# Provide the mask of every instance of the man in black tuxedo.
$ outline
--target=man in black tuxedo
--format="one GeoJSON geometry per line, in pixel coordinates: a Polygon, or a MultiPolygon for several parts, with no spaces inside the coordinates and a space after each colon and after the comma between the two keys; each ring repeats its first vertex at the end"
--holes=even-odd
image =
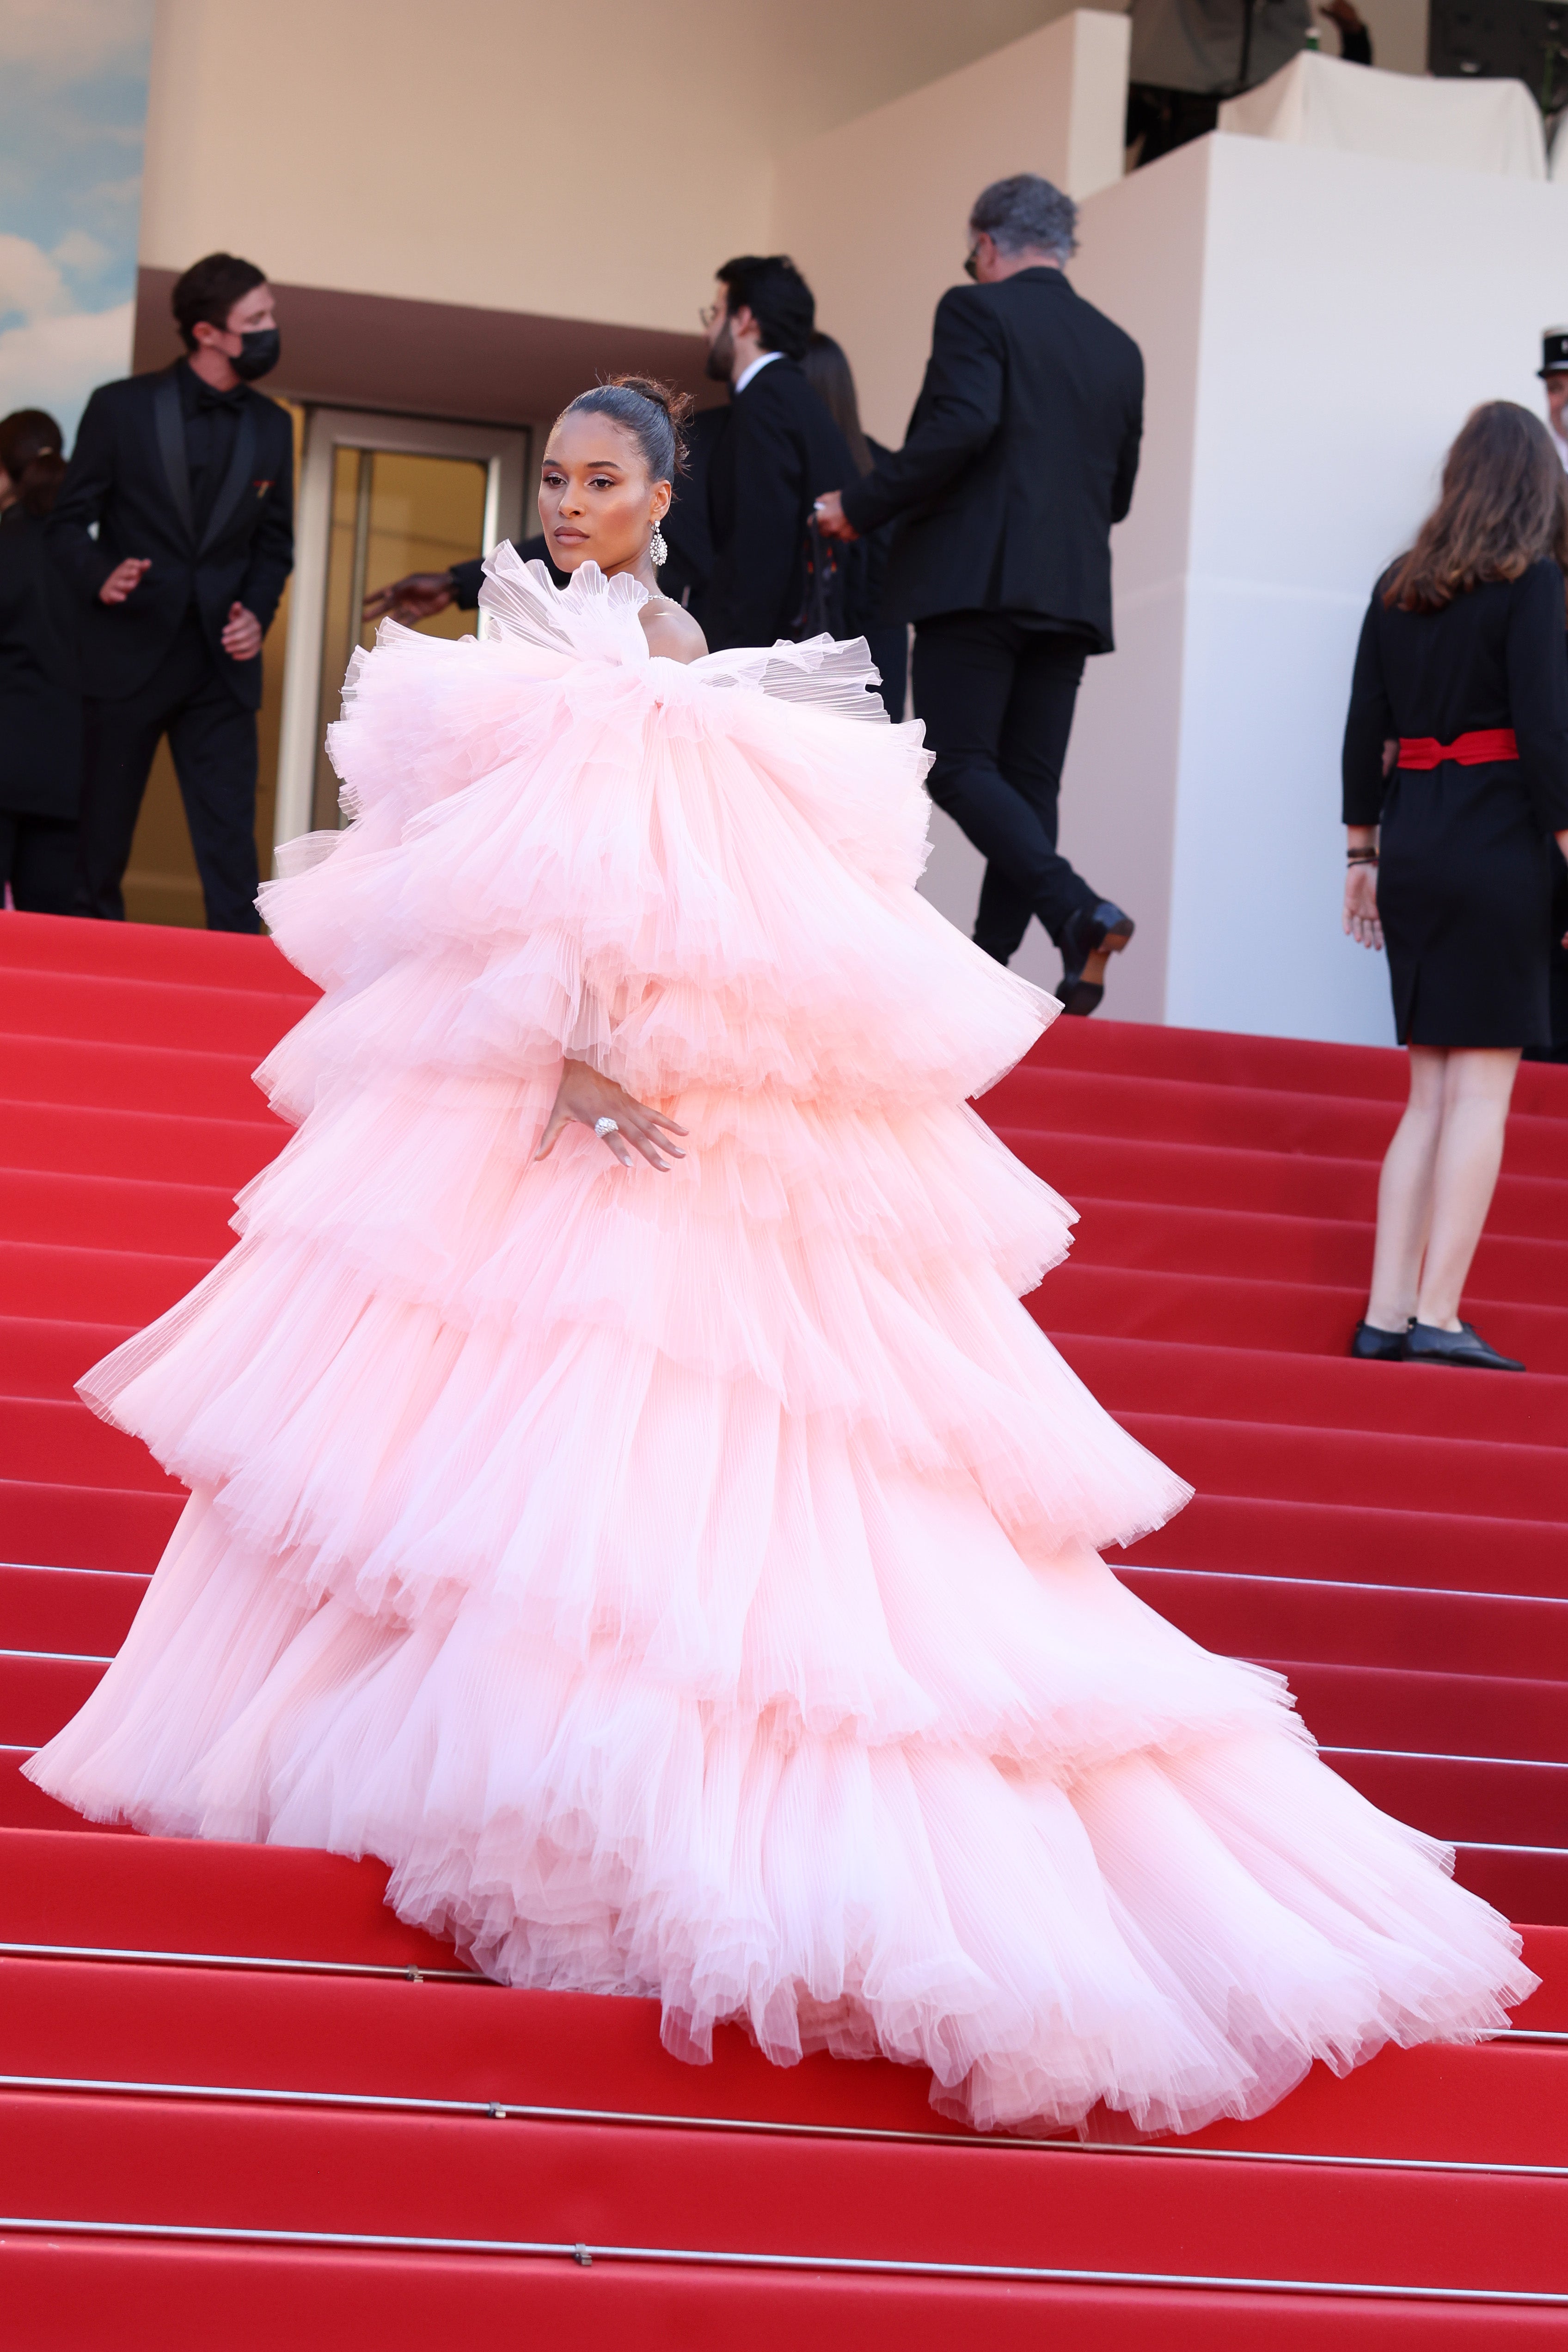
{"type": "Polygon", "coordinates": [[[716,441],[710,466],[709,512],[712,533],[713,569],[701,614],[712,650],[762,645],[816,633],[808,604],[808,532],[816,495],[853,478],[856,471],[841,430],[797,362],[811,341],[816,305],[808,285],[786,257],[742,257],[730,260],[718,271],[715,300],[703,316],[710,341],[708,373],[731,385],[727,424],[716,441]]]}
{"type": "Polygon", "coordinates": [[[102,385],[90,398],[49,527],[49,542],[87,603],[80,640],[87,733],[76,906],[79,913],[123,920],[121,881],[157,741],[168,734],[212,929],[257,931],[255,814],[262,644],[292,566],[292,428],[287,411],[249,386],[277,364],[279,344],[272,292],[259,268],[223,253],[195,263],[176,283],[171,302],[187,354],[169,369],[102,385]]]}
{"type": "Polygon", "coordinates": [[[1005,963],[1037,915],[1063,954],[1060,996],[1068,1013],[1089,1013],[1102,999],[1105,961],[1132,936],[1132,919],[1080,878],[1056,849],[1059,782],[1085,656],[1112,649],[1109,532],[1130,507],[1142,432],[1143,362],[1133,341],[1074,292],[1062,269],[1075,247],[1076,207],[1046,180],[1024,173],[988,187],[971,213],[968,273],[976,282],[944,295],[936,314],[931,354],[903,449],[817,504],[822,529],[846,538],[899,519],[888,562],[883,618],[914,621],[913,698],[935,755],[928,789],[987,858],[975,941],[1005,963]]]}

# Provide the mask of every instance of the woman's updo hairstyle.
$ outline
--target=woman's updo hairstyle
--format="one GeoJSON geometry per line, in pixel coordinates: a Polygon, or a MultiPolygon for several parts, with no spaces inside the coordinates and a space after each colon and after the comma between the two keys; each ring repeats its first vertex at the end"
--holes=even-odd
{"type": "Polygon", "coordinates": [[[674,480],[686,470],[687,448],[681,426],[693,404],[689,396],[659,381],[637,375],[623,374],[608,379],[574,399],[561,415],[581,413],[604,415],[633,433],[652,480],[674,480]]]}

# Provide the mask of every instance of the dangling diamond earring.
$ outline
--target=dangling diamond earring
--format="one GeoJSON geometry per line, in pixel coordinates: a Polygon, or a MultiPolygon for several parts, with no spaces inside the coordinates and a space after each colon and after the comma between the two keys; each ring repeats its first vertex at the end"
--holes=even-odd
{"type": "Polygon", "coordinates": [[[651,562],[656,570],[662,567],[668,560],[668,549],[658,521],[654,524],[648,551],[651,562]]]}

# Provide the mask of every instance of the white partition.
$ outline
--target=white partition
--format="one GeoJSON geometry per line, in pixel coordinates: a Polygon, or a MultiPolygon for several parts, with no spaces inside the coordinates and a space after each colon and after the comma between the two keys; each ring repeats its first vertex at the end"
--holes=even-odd
{"type": "MultiPolygon", "coordinates": [[[[1131,516],[1115,536],[1117,654],[1090,662],[1065,779],[1062,846],[1083,872],[1137,916],[1138,938],[1113,967],[1106,1011],[1147,1020],[1373,1043],[1393,1039],[1384,965],[1340,934],[1339,749],[1354,642],[1374,575],[1408,540],[1434,494],[1443,452],[1475,402],[1503,396],[1540,410],[1539,331],[1568,310],[1568,189],[1219,133],[1104,190],[1085,204],[1076,285],[1139,339],[1150,367],[1146,455],[1131,516]]],[[[955,921],[972,920],[980,861],[943,821],[927,888],[955,921]]],[[[1037,925],[1016,967],[1049,983],[1060,966],[1037,925]]]]}
{"type": "Polygon", "coordinates": [[[1219,129],[1227,132],[1327,147],[1445,169],[1457,167],[1538,180],[1547,177],[1542,117],[1531,93],[1521,80],[1430,76],[1382,70],[1310,51],[1301,53],[1260,85],[1219,108],[1219,129]]]}

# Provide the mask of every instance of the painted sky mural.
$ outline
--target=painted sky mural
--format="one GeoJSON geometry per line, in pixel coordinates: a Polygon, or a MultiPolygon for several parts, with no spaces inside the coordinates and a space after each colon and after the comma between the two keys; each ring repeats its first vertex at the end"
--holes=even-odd
{"type": "Polygon", "coordinates": [[[0,9],[0,415],[20,406],[41,406],[57,416],[70,437],[92,387],[129,371],[153,0],[3,0],[0,9]]]}

